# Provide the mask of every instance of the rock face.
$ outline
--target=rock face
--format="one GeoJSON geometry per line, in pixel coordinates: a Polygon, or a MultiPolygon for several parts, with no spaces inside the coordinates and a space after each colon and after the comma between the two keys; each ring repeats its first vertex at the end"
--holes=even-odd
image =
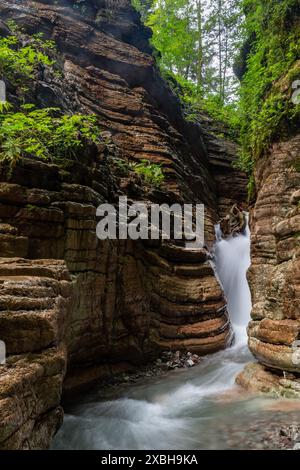
{"type": "MultiPolygon", "coordinates": [[[[206,207],[206,239],[209,244],[214,238],[214,226],[225,205],[213,167],[201,128],[184,121],[178,101],[157,72],[148,42],[149,31],[143,28],[129,1],[118,1],[118,9],[112,8],[112,2],[92,0],[85,2],[86,10],[74,9],[74,2],[3,1],[0,6],[0,16],[4,22],[12,18],[29,33],[43,32],[57,43],[63,78],[50,78],[46,70],[42,70],[30,98],[39,105],[58,106],[68,112],[95,113],[100,119],[105,141],[98,154],[85,154],[69,168],[62,169],[54,165],[28,159],[19,162],[8,179],[5,169],[0,169],[0,338],[7,343],[8,362],[0,371],[0,405],[1,421],[0,448],[46,448],[62,418],[60,400],[62,385],[66,393],[79,390],[104,377],[112,375],[153,358],[165,349],[195,352],[201,355],[226,347],[232,340],[232,333],[223,293],[211,266],[207,249],[192,251],[171,243],[155,245],[129,241],[113,241],[101,242],[96,238],[96,207],[104,201],[116,202],[119,195],[126,194],[131,198],[159,202],[203,202],[206,207]],[[166,179],[162,188],[145,192],[139,183],[119,176],[114,163],[115,157],[135,161],[143,159],[162,164],[166,179]]],[[[231,186],[241,188],[242,175],[231,172],[224,150],[221,159],[231,177],[231,186]]],[[[242,194],[238,188],[228,203],[232,204],[237,193],[242,194]]]]}
{"type": "Polygon", "coordinates": [[[275,375],[272,380],[274,389],[274,383],[280,381],[278,389],[281,394],[288,395],[293,391],[299,394],[300,360],[297,351],[299,347],[300,329],[299,299],[300,291],[300,220],[299,207],[300,193],[299,188],[300,180],[299,165],[300,135],[298,134],[287,141],[275,144],[267,155],[257,163],[256,173],[255,177],[258,191],[257,198],[251,217],[252,243],[252,263],[249,273],[249,278],[253,301],[252,320],[249,326],[249,343],[250,349],[254,355],[266,368],[259,365],[249,367],[237,378],[238,382],[249,388],[255,384],[258,389],[264,389],[265,376],[272,377],[268,369],[275,371],[275,375]],[[282,370],[294,373],[294,378],[288,382],[283,379],[282,370]],[[276,370],[278,376],[276,380],[276,370]]]}
{"type": "Polygon", "coordinates": [[[237,234],[241,233],[245,230],[247,222],[245,213],[239,209],[237,205],[233,205],[229,212],[225,217],[221,219],[220,224],[220,228],[224,237],[228,237],[237,234]]]}
{"type": "Polygon", "coordinates": [[[8,357],[6,366],[0,366],[0,445],[1,449],[43,449],[50,441],[53,434],[62,422],[63,412],[59,405],[66,362],[66,350],[63,338],[71,292],[70,276],[63,261],[57,260],[25,260],[18,258],[0,258],[0,322],[1,340],[5,342],[8,357]]]}
{"type": "Polygon", "coordinates": [[[215,121],[204,112],[200,115],[203,138],[207,152],[211,170],[213,174],[216,185],[216,194],[218,201],[219,214],[223,219],[228,214],[233,205],[237,204],[243,209],[247,209],[247,179],[245,173],[235,167],[236,159],[240,149],[236,142],[237,136],[232,134],[229,130],[223,123],[215,121]]]}

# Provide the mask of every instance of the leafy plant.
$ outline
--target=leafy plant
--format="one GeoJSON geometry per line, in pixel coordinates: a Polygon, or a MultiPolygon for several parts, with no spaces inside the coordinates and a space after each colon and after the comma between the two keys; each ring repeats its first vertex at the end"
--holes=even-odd
{"type": "Polygon", "coordinates": [[[192,84],[197,84],[197,95],[207,98],[212,94],[217,96],[222,104],[231,102],[237,95],[238,82],[233,73],[233,65],[235,54],[240,45],[240,29],[243,16],[240,6],[241,0],[132,0],[133,6],[141,13],[142,19],[152,30],[152,44],[157,52],[156,56],[157,62],[163,72],[171,73],[188,81],[192,84]]]}
{"type": "Polygon", "coordinates": [[[51,161],[57,163],[62,163],[64,160],[76,157],[80,150],[84,149],[86,145],[99,142],[100,136],[100,131],[96,123],[96,117],[93,115],[82,115],[80,114],[59,116],[59,109],[53,108],[35,109],[33,105],[28,104],[23,106],[21,111],[17,112],[12,112],[0,113],[0,162],[8,162],[12,168],[21,157],[33,157],[47,161],[51,161]]]}
{"type": "Polygon", "coordinates": [[[154,164],[144,158],[140,163],[130,163],[130,168],[138,174],[141,175],[145,182],[150,185],[156,187],[160,187],[163,182],[165,178],[160,164],[154,164]]]}
{"type": "Polygon", "coordinates": [[[168,82],[174,93],[179,96],[185,113],[186,119],[191,122],[199,122],[200,113],[205,112],[215,120],[225,124],[235,140],[240,129],[241,117],[238,103],[223,103],[219,96],[214,94],[209,94],[205,97],[203,97],[197,85],[188,80],[178,75],[164,72],[163,75],[168,82]]]}
{"type": "Polygon", "coordinates": [[[131,169],[131,168],[128,162],[127,161],[120,158],[114,158],[113,161],[114,166],[116,167],[120,176],[127,176],[129,173],[131,169]]]}
{"type": "Polygon", "coordinates": [[[246,72],[243,78],[241,90],[242,130],[241,140],[243,149],[240,158],[240,167],[251,174],[256,160],[266,151],[273,140],[283,136],[287,125],[290,129],[299,116],[300,106],[292,103],[290,94],[292,82],[300,76],[300,68],[297,62],[300,56],[300,47],[299,38],[300,32],[299,9],[298,0],[268,0],[243,0],[244,8],[247,13],[245,23],[245,38],[252,38],[249,42],[251,46],[246,65],[246,72]]]}
{"type": "Polygon", "coordinates": [[[12,82],[13,84],[18,85],[22,84],[26,81],[33,78],[37,66],[41,64],[51,66],[54,62],[49,57],[49,56],[42,52],[32,45],[21,46],[18,38],[14,35],[6,38],[0,38],[0,76],[12,82]]]}

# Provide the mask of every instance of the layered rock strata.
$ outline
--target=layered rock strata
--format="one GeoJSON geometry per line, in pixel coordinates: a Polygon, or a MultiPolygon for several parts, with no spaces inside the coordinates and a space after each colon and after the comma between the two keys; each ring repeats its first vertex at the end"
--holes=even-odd
{"type": "Polygon", "coordinates": [[[300,137],[299,134],[286,141],[274,144],[268,154],[257,163],[255,178],[257,185],[257,199],[251,215],[252,247],[252,263],[249,273],[249,278],[253,301],[252,320],[248,328],[250,350],[262,365],[267,367],[250,365],[238,378],[238,382],[248,387],[255,383],[260,390],[266,387],[260,385],[260,378],[267,375],[269,369],[275,372],[273,383],[280,381],[278,389],[281,394],[290,395],[290,389],[297,390],[299,395],[300,362],[298,353],[300,334],[300,316],[299,307],[300,285],[300,218],[299,209],[300,193],[299,189],[300,183],[299,163],[300,137]],[[291,372],[295,377],[288,382],[283,380],[283,372],[291,372]]]}
{"type": "Polygon", "coordinates": [[[0,258],[0,324],[1,340],[5,342],[7,357],[6,365],[0,366],[0,448],[9,450],[16,449],[43,449],[48,445],[54,433],[62,422],[63,412],[60,406],[60,400],[66,365],[66,349],[64,339],[64,333],[71,297],[71,288],[70,277],[64,262],[59,260],[26,260],[19,258],[0,258]]]}
{"type": "Polygon", "coordinates": [[[233,205],[237,204],[243,209],[247,209],[247,178],[244,172],[239,169],[236,164],[237,156],[240,152],[240,148],[237,142],[239,137],[234,131],[230,131],[226,125],[213,119],[205,113],[200,113],[200,119],[203,136],[203,140],[206,148],[211,170],[213,174],[216,185],[216,194],[218,202],[218,210],[221,218],[226,217],[233,205]]]}
{"type": "MultiPolygon", "coordinates": [[[[189,350],[202,354],[219,350],[231,343],[232,335],[224,296],[212,269],[208,250],[191,251],[171,243],[157,246],[129,241],[113,241],[101,242],[96,238],[96,207],[103,202],[116,202],[119,195],[156,202],[200,202],[206,205],[206,239],[209,244],[215,239],[213,226],[218,218],[220,198],[201,128],[185,121],[178,100],[160,76],[153,59],[148,41],[149,31],[143,28],[129,1],[118,1],[118,9],[108,10],[110,2],[91,0],[86,2],[85,11],[74,8],[78,2],[3,1],[0,6],[0,18],[5,21],[12,19],[28,33],[42,32],[57,43],[63,78],[54,77],[43,68],[32,88],[30,99],[40,106],[59,106],[66,112],[94,113],[99,117],[104,140],[97,153],[88,150],[70,167],[65,168],[29,159],[20,161],[9,177],[3,167],[0,172],[0,244],[1,252],[0,275],[0,338],[8,343],[8,362],[1,369],[0,385],[2,426],[0,436],[0,448],[46,448],[61,420],[60,396],[63,380],[65,392],[79,390],[102,378],[133,367],[157,355],[164,349],[189,350]],[[141,181],[119,175],[114,162],[116,158],[134,161],[145,159],[162,165],[166,178],[161,188],[144,190],[141,181]]],[[[240,179],[233,179],[231,186],[240,185],[240,179]]]]}

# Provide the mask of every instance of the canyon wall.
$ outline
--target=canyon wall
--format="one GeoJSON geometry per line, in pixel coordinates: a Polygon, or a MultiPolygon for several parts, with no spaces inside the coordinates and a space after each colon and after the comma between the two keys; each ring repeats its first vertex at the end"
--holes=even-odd
{"type": "MultiPolygon", "coordinates": [[[[245,199],[246,177],[230,167],[235,152],[225,150],[231,145],[208,129],[185,121],[178,100],[157,71],[149,44],[149,31],[141,25],[138,15],[127,1],[119,1],[117,10],[109,2],[92,0],[84,2],[87,9],[78,9],[78,2],[64,1],[3,1],[0,6],[1,31],[7,33],[5,23],[11,18],[29,34],[41,32],[56,42],[62,75],[53,77],[45,67],[40,70],[38,79],[32,86],[28,99],[39,106],[58,106],[65,112],[93,113],[98,116],[104,141],[97,151],[88,150],[69,166],[63,167],[31,159],[21,160],[9,176],[4,166],[0,171],[0,339],[6,343],[8,363],[0,368],[0,449],[46,448],[61,422],[63,414],[60,404],[62,387],[66,393],[79,391],[101,379],[138,366],[167,349],[190,350],[203,355],[224,348],[232,342],[232,333],[223,293],[212,268],[208,248],[192,251],[170,242],[156,244],[127,241],[99,241],[96,237],[96,207],[103,202],[117,202],[119,195],[127,195],[130,199],[171,203],[175,202],[204,203],[206,210],[206,241],[209,246],[214,238],[214,224],[231,203],[245,199]],[[144,159],[161,164],[166,177],[161,188],[145,188],[140,178],[123,174],[115,163],[116,158],[137,161],[144,159]],[[226,196],[225,180],[230,179],[231,197],[226,196]]],[[[8,96],[14,101],[13,90],[8,96]]]]}
{"type": "Polygon", "coordinates": [[[238,383],[251,390],[258,390],[288,397],[300,397],[300,359],[299,355],[300,325],[299,300],[300,288],[300,215],[299,211],[300,185],[300,136],[299,132],[300,118],[300,108],[296,90],[300,73],[299,47],[300,15],[299,2],[287,1],[281,11],[278,2],[273,1],[263,15],[257,15],[259,8],[263,7],[263,2],[256,2],[245,11],[249,22],[253,21],[256,29],[252,29],[241,55],[242,91],[250,108],[247,133],[249,156],[254,168],[254,202],[250,217],[251,233],[251,255],[252,261],[248,276],[253,300],[252,318],[248,330],[250,350],[258,362],[249,364],[237,379],[238,383]],[[257,76],[261,76],[261,95],[258,101],[255,83],[257,76]],[[271,70],[276,70],[275,75],[269,75],[271,70]],[[278,30],[274,28],[274,24],[278,24],[278,30]]]}
{"type": "Polygon", "coordinates": [[[298,353],[300,334],[299,298],[300,292],[300,217],[299,210],[300,190],[299,156],[300,148],[300,135],[298,134],[289,139],[273,145],[268,154],[257,162],[255,176],[257,187],[257,198],[251,214],[252,249],[252,263],[249,272],[249,279],[253,300],[252,319],[248,329],[250,350],[260,363],[249,364],[237,379],[238,383],[251,390],[259,390],[287,396],[300,396],[300,362],[298,353]]]}

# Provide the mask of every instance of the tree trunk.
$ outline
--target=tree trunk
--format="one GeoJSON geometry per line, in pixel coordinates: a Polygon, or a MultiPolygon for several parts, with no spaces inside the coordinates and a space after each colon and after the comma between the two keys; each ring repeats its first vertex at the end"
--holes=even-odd
{"type": "Polygon", "coordinates": [[[202,94],[203,84],[203,39],[202,20],[203,22],[202,13],[202,0],[197,0],[197,12],[198,34],[198,48],[197,69],[197,83],[198,87],[202,94]]]}
{"type": "Polygon", "coordinates": [[[223,66],[222,57],[222,6],[223,8],[222,0],[218,0],[218,46],[219,52],[218,50],[219,58],[219,95],[223,103],[222,95],[223,83],[223,77],[222,68],[223,70],[222,64],[223,66]]]}

